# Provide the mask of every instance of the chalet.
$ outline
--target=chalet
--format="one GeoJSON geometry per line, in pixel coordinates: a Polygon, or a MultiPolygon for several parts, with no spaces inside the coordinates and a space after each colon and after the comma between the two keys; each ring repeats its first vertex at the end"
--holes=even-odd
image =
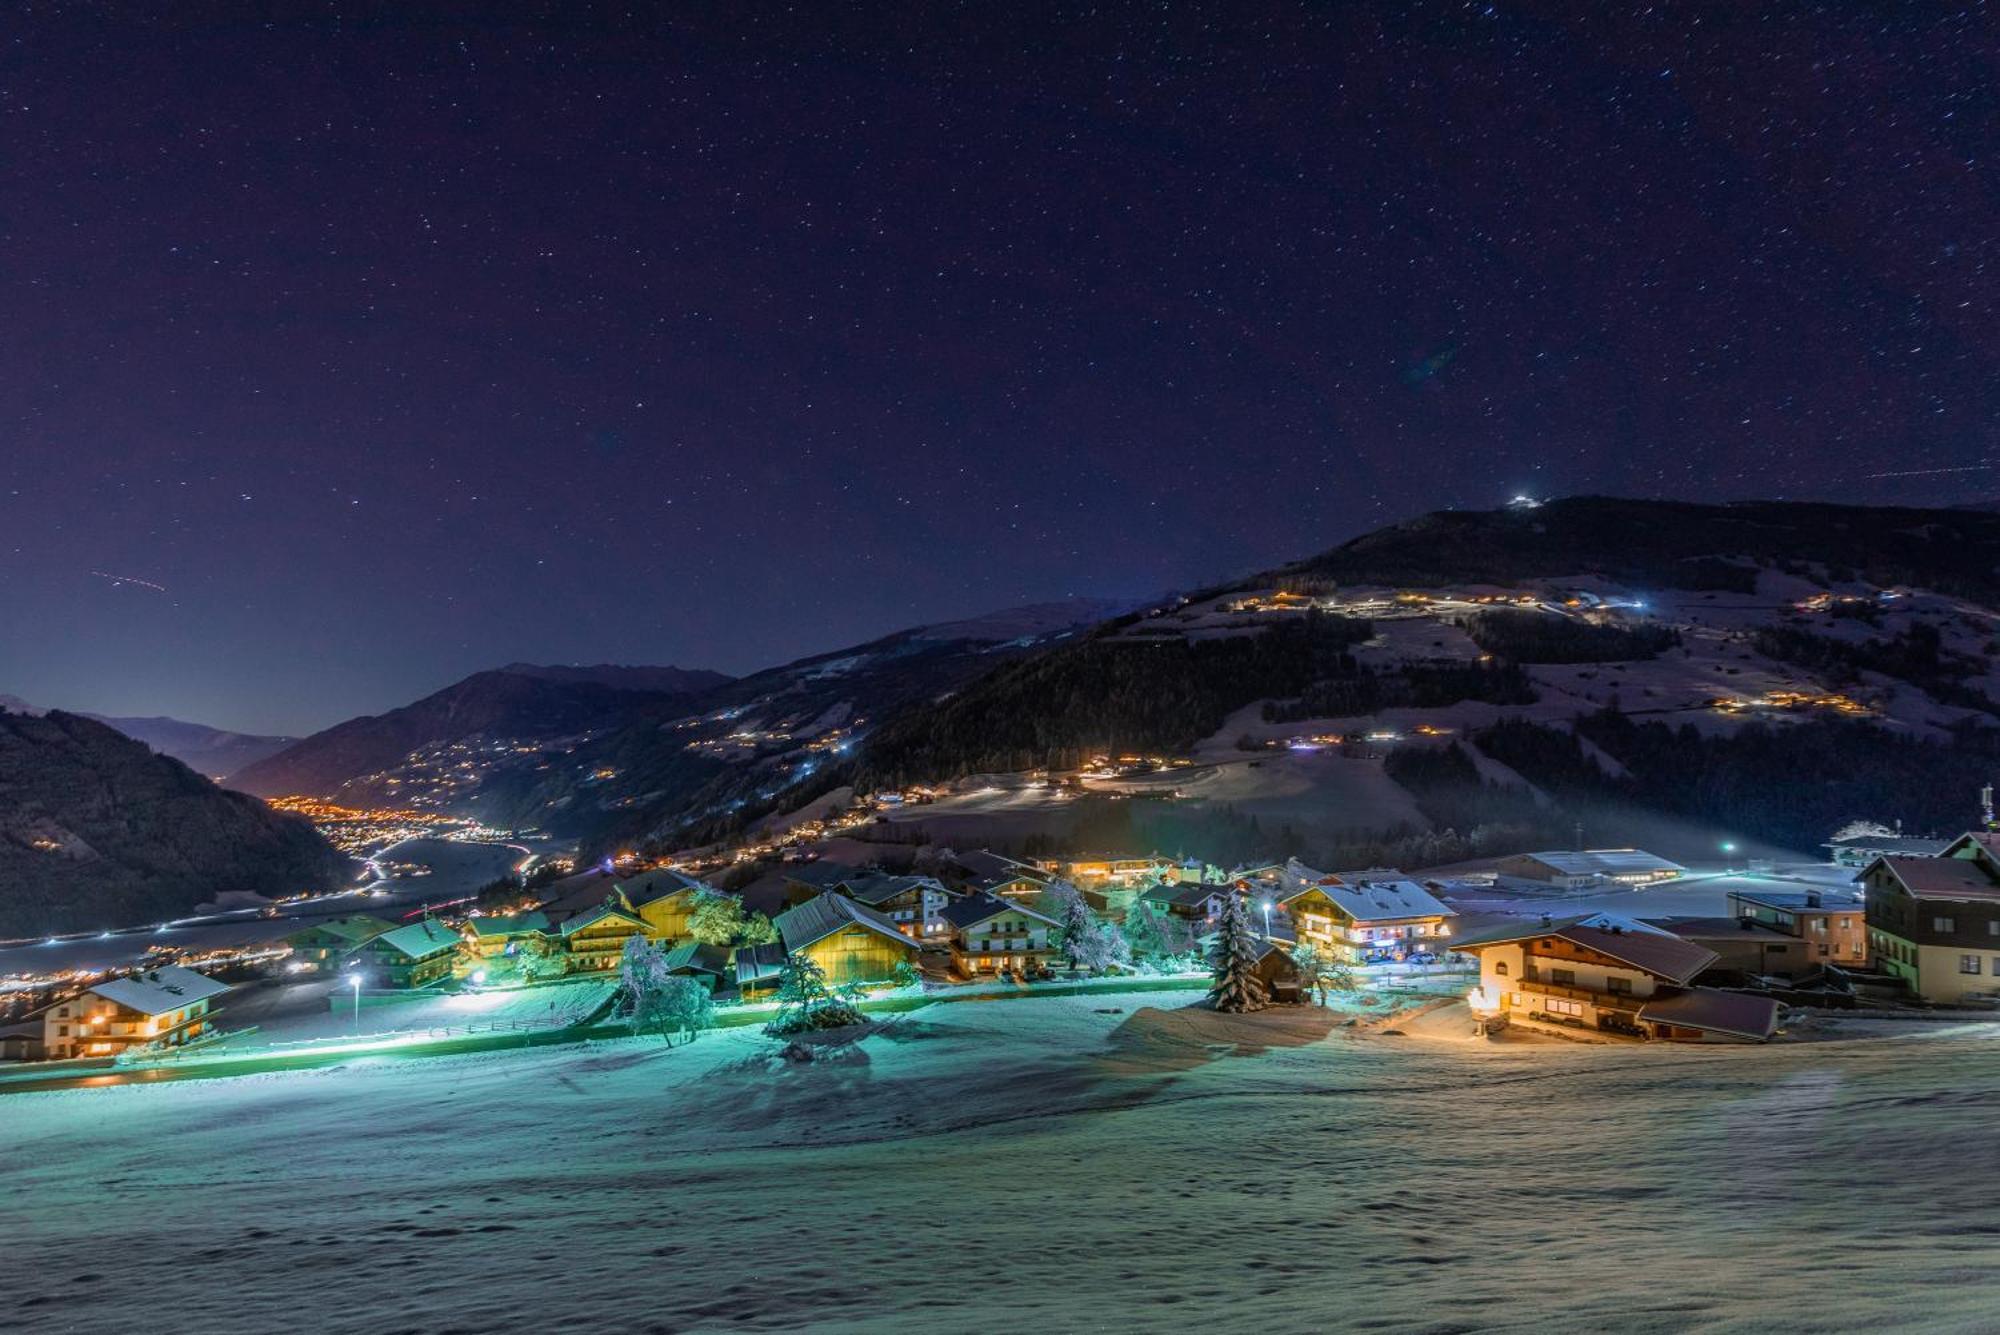
{"type": "Polygon", "coordinates": [[[428,916],[421,920],[371,938],[349,956],[345,968],[359,973],[364,982],[376,988],[407,989],[427,987],[450,976],[463,937],[428,916]]]}
{"type": "Polygon", "coordinates": [[[774,920],[786,953],[803,955],[819,964],[833,985],[891,979],[900,963],[915,966],[920,946],[887,917],[838,893],[827,893],[805,904],[783,911],[774,920]]]}
{"type": "Polygon", "coordinates": [[[690,938],[690,922],[701,896],[719,893],[704,882],[672,868],[661,867],[617,883],[617,890],[625,909],[639,917],[644,924],[644,933],[651,940],[677,943],[690,938]]]}
{"type": "Polygon", "coordinates": [[[1703,973],[1713,974],[1798,976],[1814,968],[1804,941],[1750,917],[1673,917],[1645,919],[1644,925],[1654,927],[1708,949],[1718,957],[1703,973]]]}
{"type": "Polygon", "coordinates": [[[1715,952],[1661,930],[1609,914],[1555,921],[1519,922],[1456,938],[1452,949],[1479,957],[1481,982],[1468,997],[1476,1016],[1503,1015],[1513,1020],[1591,1028],[1639,1037],[1693,1041],[1764,1041],[1774,1032],[1778,1010],[1775,1000],[1691,986],[1691,980],[1716,962],[1715,952]]]}
{"type": "Polygon", "coordinates": [[[1292,958],[1290,945],[1275,939],[1264,939],[1257,944],[1257,957],[1253,970],[1263,983],[1267,998],[1274,1003],[1295,1004],[1305,1000],[1302,976],[1292,958]]]}
{"type": "Polygon", "coordinates": [[[849,878],[841,883],[840,892],[890,919],[907,935],[919,939],[929,939],[945,935],[950,929],[944,915],[946,907],[956,898],[937,878],[919,875],[893,875],[881,872],[871,872],[849,878]]]}
{"type": "Polygon", "coordinates": [[[212,1032],[213,1000],[230,990],[229,986],[182,967],[167,965],[138,974],[100,983],[79,994],[43,1010],[41,1053],[51,1059],[112,1056],[131,1048],[181,1046],[212,1032]]]}
{"type": "Polygon", "coordinates": [[[1203,882],[1161,882],[1142,892],[1138,898],[1172,915],[1198,925],[1196,930],[1205,931],[1219,919],[1228,896],[1245,894],[1241,883],[1212,884],[1203,882]]]}
{"type": "Polygon", "coordinates": [[[1869,953],[1876,967],[1905,980],[1919,997],[1946,1004],[1990,996],[2000,989],[2000,836],[1977,832],[1959,837],[1939,857],[1879,857],[1861,872],[1869,953]]]}
{"type": "Polygon", "coordinates": [[[1497,870],[1500,874],[1564,888],[1583,888],[1605,884],[1644,885],[1680,877],[1687,868],[1640,850],[1626,848],[1525,853],[1499,860],[1497,870]]]}
{"type": "Polygon", "coordinates": [[[39,1060],[46,1056],[44,1022],[39,1014],[28,1019],[0,1028],[0,1061],[39,1060]]]}
{"type": "Polygon", "coordinates": [[[712,991],[719,990],[725,982],[734,983],[737,973],[728,948],[688,939],[667,952],[664,962],[666,973],[696,978],[712,991]]]}
{"type": "Polygon", "coordinates": [[[1451,948],[1451,922],[1456,912],[1421,885],[1397,870],[1382,868],[1335,874],[1321,873],[1294,860],[1286,865],[1283,877],[1270,896],[1287,915],[1298,937],[1355,964],[1385,963],[1451,948]]]}
{"type": "Polygon", "coordinates": [[[1039,868],[984,850],[956,855],[956,861],[963,872],[964,888],[970,892],[981,892],[1030,901],[1037,900],[1046,893],[1054,878],[1039,868]]]}
{"type": "Polygon", "coordinates": [[[1008,899],[984,893],[968,895],[947,905],[942,912],[949,929],[952,960],[959,970],[970,977],[1008,973],[1022,974],[1049,967],[1054,957],[1050,932],[1061,925],[1056,919],[1008,899]]]}
{"type": "Polygon", "coordinates": [[[291,961],[318,972],[332,969],[370,939],[395,929],[395,923],[367,915],[349,915],[316,922],[282,938],[291,949],[291,961]]]}
{"type": "Polygon", "coordinates": [[[488,915],[469,919],[461,926],[461,934],[481,959],[493,959],[515,954],[526,939],[550,935],[551,928],[547,915],[539,910],[509,915],[488,915]]]}
{"type": "Polygon", "coordinates": [[[1831,964],[1851,968],[1865,966],[1869,957],[1864,898],[1849,892],[1810,890],[1797,892],[1732,891],[1729,896],[1730,909],[1738,918],[1764,925],[1802,942],[1798,973],[1812,967],[1831,964]]]}
{"type": "Polygon", "coordinates": [[[1863,868],[1879,857],[1939,857],[1953,841],[1948,838],[1903,836],[1899,834],[1876,835],[1858,835],[1832,839],[1820,845],[1828,850],[1830,861],[1836,865],[1863,868]]]}
{"type": "Polygon", "coordinates": [[[646,921],[624,907],[622,898],[614,894],[595,909],[571,917],[560,924],[559,935],[573,968],[580,972],[604,972],[616,968],[629,940],[646,932],[646,921]]]}

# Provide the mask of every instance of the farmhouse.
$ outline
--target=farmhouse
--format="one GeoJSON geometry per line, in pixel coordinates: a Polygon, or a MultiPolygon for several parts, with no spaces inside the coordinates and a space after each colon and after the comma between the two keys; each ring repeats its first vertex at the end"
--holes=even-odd
{"type": "Polygon", "coordinates": [[[1730,909],[1741,919],[1760,924],[1799,940],[1804,945],[1798,959],[1801,969],[1830,964],[1858,968],[1868,961],[1868,938],[1864,902],[1857,896],[1810,890],[1798,892],[1733,891],[1729,896],[1730,909]]]}
{"type": "Polygon", "coordinates": [[[350,955],[348,967],[358,972],[364,981],[377,988],[412,989],[428,986],[450,976],[462,936],[433,919],[426,918],[372,938],[350,955]]]}
{"type": "Polygon", "coordinates": [[[1869,950],[1878,968],[1905,980],[1917,995],[1932,1002],[1952,1003],[1989,996],[2000,988],[2000,859],[1995,856],[1995,835],[1977,834],[1962,836],[1940,857],[1879,857],[1860,874],[1866,897],[1865,918],[1869,950]]]}
{"type": "Polygon", "coordinates": [[[1574,919],[1503,925],[1454,940],[1453,949],[1479,957],[1481,982],[1469,997],[1474,1014],[1601,1030],[1638,1037],[1696,1041],[1764,1041],[1776,1030],[1777,1002],[1688,984],[1717,959],[1713,951],[1658,929],[1607,914],[1574,919]]]}
{"type": "Polygon", "coordinates": [[[622,897],[614,895],[596,908],[571,917],[562,923],[559,935],[574,967],[581,972],[601,972],[615,969],[629,939],[645,933],[646,921],[623,906],[622,897]]]}
{"type": "Polygon", "coordinates": [[[892,977],[900,963],[916,964],[919,946],[891,920],[839,893],[829,893],[779,914],[774,920],[786,953],[803,955],[819,964],[831,984],[882,981],[892,977]]]}
{"type": "Polygon", "coordinates": [[[367,941],[395,929],[395,924],[376,917],[356,914],[317,922],[283,938],[292,951],[291,959],[313,970],[324,971],[334,967],[367,941]]]}
{"type": "Polygon", "coordinates": [[[644,934],[651,940],[673,943],[686,940],[690,934],[690,921],[701,896],[716,893],[709,885],[672,868],[662,866],[618,883],[617,890],[626,910],[636,915],[644,925],[644,934]]]}
{"type": "Polygon", "coordinates": [[[128,977],[102,982],[76,996],[49,1007],[43,1012],[42,1054],[51,1059],[111,1056],[132,1047],[184,1045],[212,1031],[212,1001],[231,987],[179,966],[168,965],[128,977]]]}
{"type": "Polygon", "coordinates": [[[1298,938],[1328,950],[1351,963],[1362,964],[1402,960],[1412,954],[1450,949],[1450,922],[1456,912],[1416,882],[1393,868],[1334,874],[1321,873],[1294,860],[1287,864],[1273,898],[1289,917],[1298,938]]]}
{"type": "Polygon", "coordinates": [[[489,915],[468,919],[462,926],[461,931],[474,952],[482,959],[492,959],[516,953],[521,943],[529,938],[547,934],[551,928],[547,916],[538,910],[510,915],[489,915]]]}
{"type": "Polygon", "coordinates": [[[984,893],[965,896],[941,910],[949,929],[952,960],[960,971],[969,976],[1032,972],[1049,965],[1054,955],[1049,932],[1060,925],[1056,919],[1010,900],[984,893]]]}
{"type": "Polygon", "coordinates": [[[840,883],[839,890],[852,900],[875,910],[895,923],[907,935],[920,940],[943,936],[950,930],[944,912],[955,896],[937,878],[920,875],[895,875],[877,871],[853,876],[840,883]]]}

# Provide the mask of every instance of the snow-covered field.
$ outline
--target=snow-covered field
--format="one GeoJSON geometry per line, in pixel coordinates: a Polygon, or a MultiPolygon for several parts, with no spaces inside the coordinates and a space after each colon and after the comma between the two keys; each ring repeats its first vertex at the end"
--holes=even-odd
{"type": "Polygon", "coordinates": [[[900,1017],[842,1056],[788,1066],[754,1030],[721,1031],[671,1051],[649,1039],[419,1061],[364,1060],[311,1073],[0,1097],[8,1289],[0,1330],[487,1331],[496,1329],[950,1331],[1677,1330],[1990,1329],[2000,1245],[1999,1161],[2000,1026],[1913,1027],[1904,1038],[1745,1049],[1476,1044],[1339,1027],[1339,1013],[1296,1010],[1235,1019],[1188,1009],[1186,993],[938,1005],[900,1017]]]}

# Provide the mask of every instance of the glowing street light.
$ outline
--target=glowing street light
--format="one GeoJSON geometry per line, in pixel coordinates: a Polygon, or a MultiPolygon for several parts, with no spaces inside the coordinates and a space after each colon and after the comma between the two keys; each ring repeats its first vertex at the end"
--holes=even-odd
{"type": "Polygon", "coordinates": [[[359,1028],[359,1015],[362,980],[361,975],[358,970],[346,975],[351,986],[353,999],[353,1015],[354,1031],[358,1036],[359,1028]]]}
{"type": "Polygon", "coordinates": [[[1266,897],[1261,903],[1264,919],[1264,936],[1266,941],[1270,941],[1270,918],[1274,906],[1272,901],[1266,897]]]}

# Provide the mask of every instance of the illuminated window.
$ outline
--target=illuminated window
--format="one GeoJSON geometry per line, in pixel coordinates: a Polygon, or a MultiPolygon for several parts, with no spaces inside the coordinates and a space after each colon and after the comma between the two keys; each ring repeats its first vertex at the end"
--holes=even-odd
{"type": "Polygon", "coordinates": [[[1509,975],[1509,965],[1505,960],[1496,962],[1493,969],[1496,976],[1505,977],[1509,975]]]}
{"type": "Polygon", "coordinates": [[[1960,955],[1959,973],[1966,975],[1978,975],[1982,972],[1981,957],[1974,955],[1960,955]]]}

